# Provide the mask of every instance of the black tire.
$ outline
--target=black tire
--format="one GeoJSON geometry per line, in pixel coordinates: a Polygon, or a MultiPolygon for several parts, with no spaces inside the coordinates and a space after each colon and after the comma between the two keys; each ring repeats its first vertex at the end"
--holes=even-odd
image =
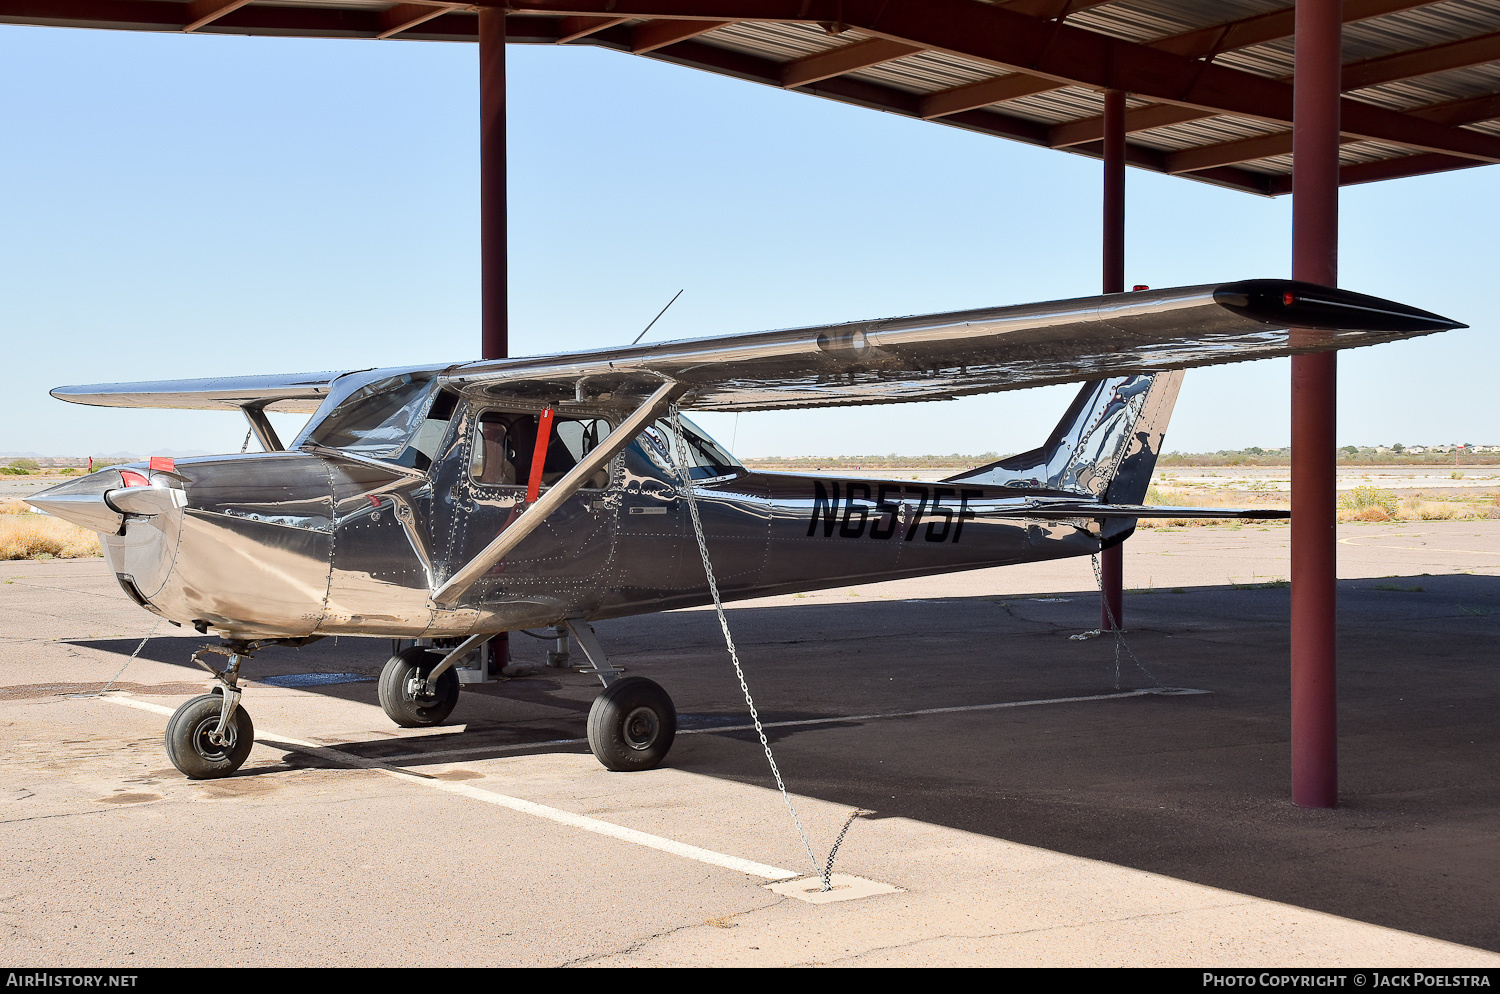
{"type": "Polygon", "coordinates": [[[456,668],[450,668],[439,676],[435,693],[430,696],[413,696],[407,688],[412,678],[419,675],[425,678],[441,661],[442,655],[421,646],[414,646],[403,650],[390,658],[383,669],[378,684],[378,697],[383,710],[400,727],[425,727],[439,724],[450,715],[457,703],[461,687],[456,668]]]}
{"type": "Polygon", "coordinates": [[[656,682],[640,677],[629,677],[614,681],[593,703],[588,719],[587,736],[591,751],[606,768],[613,771],[636,771],[654,768],[665,758],[675,738],[676,724],[675,708],[668,694],[656,682]]]}
{"type": "Polygon", "coordinates": [[[248,757],[254,744],[254,729],[252,721],[243,707],[236,707],[225,733],[226,744],[218,745],[209,740],[209,734],[216,729],[222,712],[222,695],[209,694],[192,698],[177,709],[169,721],[165,733],[166,752],[173,765],[188,778],[197,780],[226,777],[238,770],[248,757]]]}

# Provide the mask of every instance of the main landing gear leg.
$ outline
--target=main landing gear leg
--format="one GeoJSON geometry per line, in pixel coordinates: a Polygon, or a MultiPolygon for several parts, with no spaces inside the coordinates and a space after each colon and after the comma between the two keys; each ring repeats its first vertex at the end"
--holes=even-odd
{"type": "Polygon", "coordinates": [[[239,706],[241,691],[237,684],[240,665],[252,650],[250,646],[232,644],[228,646],[207,646],[195,653],[191,659],[214,674],[217,684],[210,693],[193,698],[178,708],[168,723],[165,734],[165,744],[168,757],[177,769],[191,779],[210,779],[228,776],[238,770],[248,756],[254,743],[254,728],[248,713],[239,706]],[[223,671],[215,670],[200,658],[210,652],[229,656],[229,663],[223,671]]]}
{"type": "Polygon", "coordinates": [[[592,704],[587,725],[587,735],[591,751],[606,768],[613,771],[647,770],[659,765],[670,749],[676,733],[676,712],[670,697],[656,682],[640,677],[621,677],[624,671],[611,665],[591,627],[581,619],[568,619],[566,625],[574,640],[583,650],[592,667],[579,672],[596,675],[606,689],[592,704]]]}

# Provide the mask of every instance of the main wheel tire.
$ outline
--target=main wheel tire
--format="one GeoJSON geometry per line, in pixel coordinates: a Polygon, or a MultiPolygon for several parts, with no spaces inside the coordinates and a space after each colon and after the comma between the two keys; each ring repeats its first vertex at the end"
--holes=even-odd
{"type": "Polygon", "coordinates": [[[617,679],[591,705],[587,729],[588,741],[592,752],[607,769],[614,771],[634,771],[654,768],[665,758],[675,738],[676,724],[675,708],[668,694],[656,682],[640,677],[617,679]]]}
{"type": "Polygon", "coordinates": [[[215,744],[208,736],[217,728],[222,711],[223,697],[213,693],[192,698],[177,709],[169,721],[165,733],[165,746],[168,757],[174,766],[191,780],[227,777],[238,770],[250,754],[254,741],[253,723],[243,707],[236,707],[226,728],[224,745],[215,744]]]}
{"type": "Polygon", "coordinates": [[[414,695],[408,686],[415,677],[425,678],[441,661],[442,655],[422,646],[413,646],[403,650],[390,658],[383,669],[378,684],[378,697],[383,710],[400,727],[423,727],[437,725],[447,718],[457,704],[460,692],[460,682],[456,669],[450,668],[439,676],[433,695],[414,695]]]}

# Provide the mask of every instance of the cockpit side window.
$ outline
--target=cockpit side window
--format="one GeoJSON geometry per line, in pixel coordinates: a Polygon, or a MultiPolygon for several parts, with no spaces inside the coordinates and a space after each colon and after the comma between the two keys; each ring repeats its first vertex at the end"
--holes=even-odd
{"type": "Polygon", "coordinates": [[[449,432],[458,402],[458,395],[445,390],[439,392],[427,412],[425,417],[405,447],[396,458],[396,462],[425,472],[436,459],[449,432]]]}
{"type": "MultiPolygon", "coordinates": [[[[481,413],[477,420],[470,456],[470,476],[480,485],[525,486],[529,483],[538,431],[537,414],[489,410],[481,413]]],[[[610,423],[601,419],[559,419],[554,420],[547,447],[541,481],[544,486],[555,484],[601,441],[612,429],[610,423]]],[[[599,489],[607,485],[609,477],[608,467],[603,467],[584,484],[584,488],[599,489]]]]}

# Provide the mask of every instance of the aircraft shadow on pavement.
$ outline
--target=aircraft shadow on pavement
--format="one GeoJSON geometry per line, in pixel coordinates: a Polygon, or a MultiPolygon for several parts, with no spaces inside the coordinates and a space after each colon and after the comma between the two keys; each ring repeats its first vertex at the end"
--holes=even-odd
{"type": "MultiPolygon", "coordinates": [[[[1146,696],[900,717],[905,711],[1115,694],[1115,646],[1109,637],[1070,638],[1098,626],[1098,592],[900,601],[810,598],[804,605],[733,607],[729,615],[747,677],[789,789],[798,794],[1092,858],[1489,949],[1500,950],[1500,864],[1489,849],[1500,832],[1500,702],[1494,650],[1500,630],[1500,578],[1459,574],[1340,581],[1340,808],[1324,811],[1290,804],[1288,589],[1279,583],[1157,589],[1126,594],[1126,643],[1142,666],[1121,655],[1120,688],[1181,687],[1210,691],[1192,696],[1146,696]],[[779,727],[776,723],[826,718],[828,723],[779,727]]],[[[538,676],[467,690],[452,718],[467,731],[337,745],[337,749],[422,770],[415,753],[463,749],[433,762],[467,762],[540,752],[582,751],[587,711],[598,682],[570,671],[543,670],[538,676]]],[[[656,680],[672,694],[686,729],[749,723],[744,703],[712,611],[685,611],[602,622],[596,629],[616,664],[656,680]]],[[[680,735],[666,764],[693,773],[767,787],[771,781],[754,730],[680,735]]],[[[295,651],[268,649],[245,668],[250,681],[278,673],[341,672],[375,677],[389,650],[385,640],[329,639],[295,651]]],[[[194,641],[164,638],[147,643],[143,657],[187,667],[194,641]]],[[[376,684],[370,680],[304,688],[311,693],[376,704],[376,684]]],[[[128,657],[137,640],[92,640],[75,643],[128,657]]],[[[547,645],[517,636],[512,643],[522,662],[543,656],[547,645]]],[[[839,858],[857,864],[857,826],[839,858]]],[[[288,758],[292,765],[322,764],[306,754],[288,758]]]]}

